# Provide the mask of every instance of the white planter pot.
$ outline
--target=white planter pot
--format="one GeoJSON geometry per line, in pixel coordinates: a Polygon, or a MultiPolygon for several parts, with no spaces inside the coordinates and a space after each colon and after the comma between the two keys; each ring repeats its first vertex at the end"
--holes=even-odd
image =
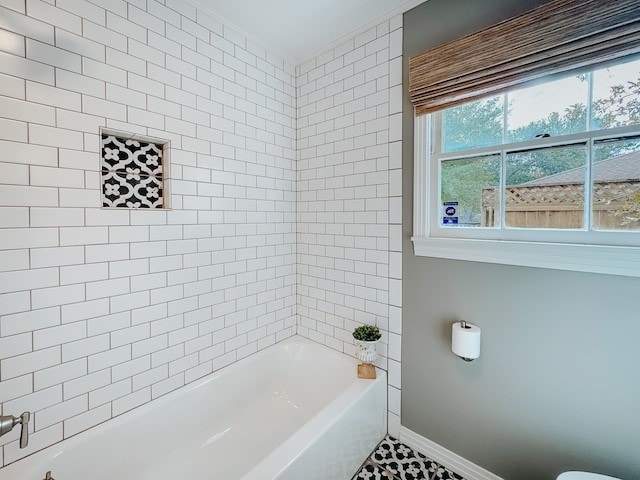
{"type": "Polygon", "coordinates": [[[376,349],[376,345],[379,340],[373,341],[364,341],[356,340],[355,342],[357,347],[356,354],[356,358],[362,362],[367,364],[371,364],[377,359],[378,355],[376,349]]]}

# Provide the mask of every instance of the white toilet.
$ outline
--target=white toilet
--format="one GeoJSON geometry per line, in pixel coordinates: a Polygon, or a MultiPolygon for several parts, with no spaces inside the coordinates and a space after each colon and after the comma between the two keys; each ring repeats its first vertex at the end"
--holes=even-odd
{"type": "Polygon", "coordinates": [[[616,478],[604,475],[586,472],[572,471],[568,471],[570,472],[565,472],[559,475],[556,480],[621,480],[616,478]]]}

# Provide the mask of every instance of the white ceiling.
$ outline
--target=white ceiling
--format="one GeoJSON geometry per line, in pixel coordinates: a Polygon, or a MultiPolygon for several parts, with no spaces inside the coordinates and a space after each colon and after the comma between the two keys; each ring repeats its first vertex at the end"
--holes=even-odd
{"type": "Polygon", "coordinates": [[[391,15],[401,13],[412,8],[426,0],[196,0],[199,4],[255,38],[266,43],[295,64],[300,63],[367,27],[373,26],[375,22],[391,15]]]}

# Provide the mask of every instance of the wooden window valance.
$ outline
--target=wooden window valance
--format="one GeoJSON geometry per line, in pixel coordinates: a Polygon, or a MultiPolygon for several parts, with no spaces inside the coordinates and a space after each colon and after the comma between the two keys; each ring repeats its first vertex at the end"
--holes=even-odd
{"type": "Polygon", "coordinates": [[[410,58],[409,93],[417,115],[425,114],[502,92],[516,86],[522,86],[544,76],[577,70],[640,52],[640,0],[553,0],[519,16],[504,21],[484,30],[461,38],[414,57],[410,58]]]}

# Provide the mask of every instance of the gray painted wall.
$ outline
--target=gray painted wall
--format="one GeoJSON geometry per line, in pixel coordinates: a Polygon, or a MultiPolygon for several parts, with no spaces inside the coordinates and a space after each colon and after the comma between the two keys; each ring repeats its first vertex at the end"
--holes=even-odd
{"type": "Polygon", "coordinates": [[[405,109],[403,129],[403,227],[404,245],[403,266],[402,425],[507,479],[554,479],[562,471],[573,469],[594,471],[632,480],[640,477],[640,279],[415,257],[410,240],[412,230],[413,118],[407,92],[409,57],[437,45],[492,24],[544,2],[501,0],[430,0],[404,15],[404,61],[405,109]],[[467,364],[450,352],[450,323],[461,318],[481,326],[483,337],[481,359],[467,364]]]}

